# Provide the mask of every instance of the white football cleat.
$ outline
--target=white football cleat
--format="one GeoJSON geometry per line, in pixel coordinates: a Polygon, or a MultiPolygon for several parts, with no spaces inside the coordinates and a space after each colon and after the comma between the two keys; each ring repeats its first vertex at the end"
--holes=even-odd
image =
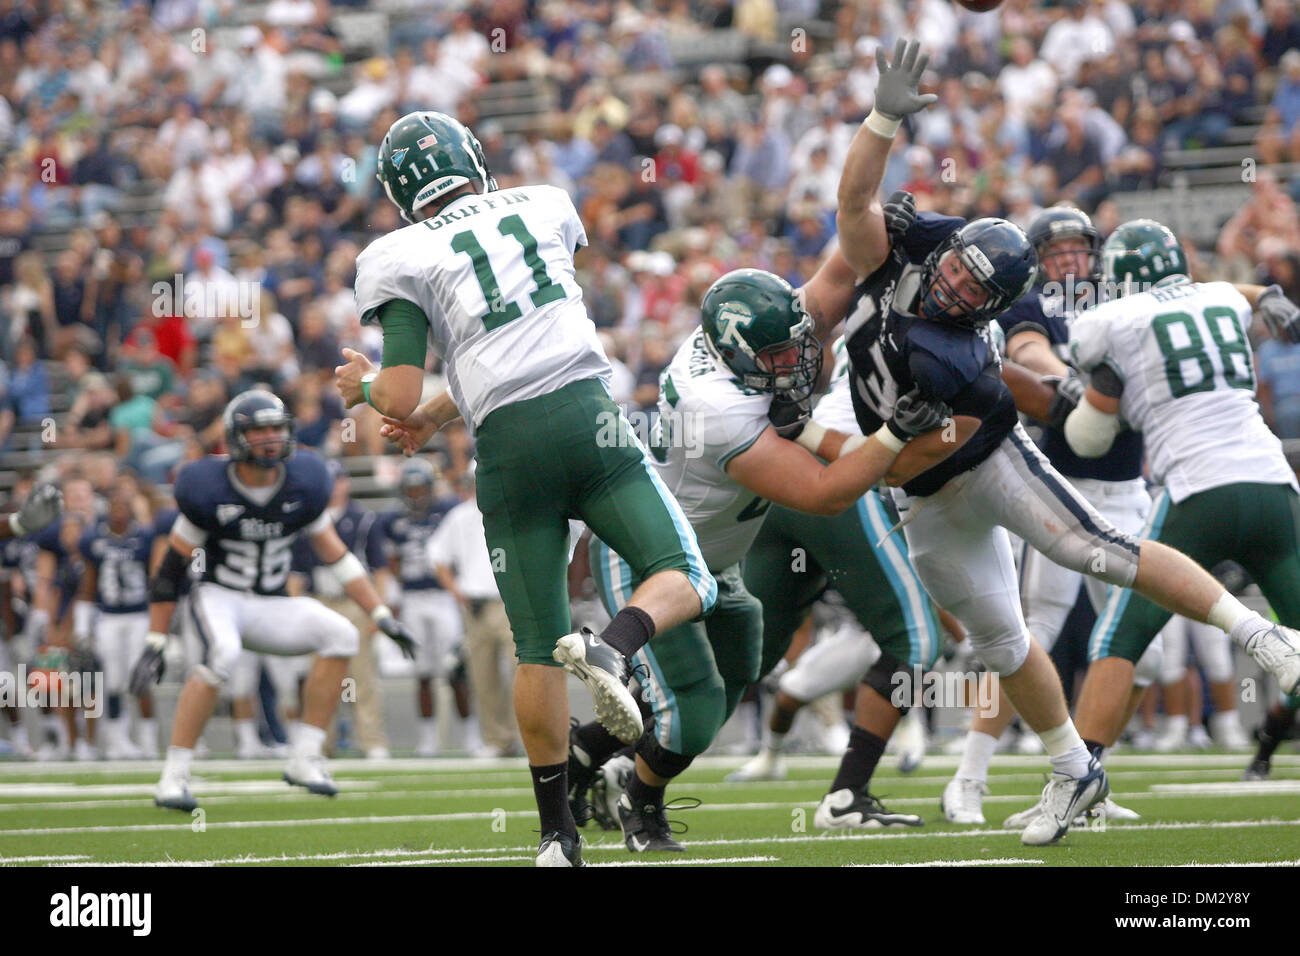
{"type": "Polygon", "coordinates": [[[89,762],[99,760],[101,756],[99,750],[92,744],[83,738],[80,738],[74,743],[73,754],[75,760],[81,762],[89,762]]]}
{"type": "Polygon", "coordinates": [[[311,756],[297,756],[290,759],[283,773],[283,779],[290,784],[303,787],[311,792],[325,796],[336,796],[338,789],[325,765],[325,759],[321,754],[311,756]]]}
{"type": "Polygon", "coordinates": [[[925,821],[918,815],[889,811],[875,796],[865,792],[855,792],[846,788],[828,794],[823,798],[814,815],[814,826],[821,829],[871,829],[898,826],[921,827],[925,821]]]}
{"type": "Polygon", "coordinates": [[[627,659],[616,649],[606,644],[589,628],[584,627],[579,631],[560,638],[552,652],[553,659],[586,685],[592,696],[597,721],[608,731],[626,744],[636,743],[643,731],[643,718],[635,699],[627,686],[630,674],[627,659]]]}
{"type": "Polygon", "coordinates": [[[1251,743],[1244,729],[1241,725],[1239,716],[1236,710],[1224,712],[1218,712],[1212,715],[1209,720],[1211,735],[1217,745],[1226,749],[1243,751],[1251,749],[1251,743]]]}
{"type": "Polygon", "coordinates": [[[1056,842],[1065,834],[1075,819],[1105,799],[1109,793],[1109,785],[1105,771],[1099,762],[1093,758],[1085,775],[1076,779],[1054,772],[1043,790],[1041,801],[1041,812],[1026,827],[1022,835],[1022,843],[1031,846],[1045,846],[1056,842]]]}
{"type": "Polygon", "coordinates": [[[1294,696],[1300,693],[1300,632],[1279,625],[1274,626],[1256,635],[1246,642],[1245,650],[1255,661],[1276,677],[1284,693],[1294,696]]]}
{"type": "Polygon", "coordinates": [[[576,839],[557,831],[545,835],[541,842],[535,862],[536,867],[580,867],[585,865],[581,855],[582,840],[580,834],[576,839]]]}
{"type": "Polygon", "coordinates": [[[391,758],[391,753],[387,747],[374,747],[365,751],[364,758],[368,760],[386,760],[391,758]]]}
{"type": "Polygon", "coordinates": [[[986,821],[982,811],[982,797],[990,792],[985,782],[955,776],[945,787],[941,797],[941,808],[946,819],[951,823],[968,825],[984,825],[986,821]]]}
{"type": "Polygon", "coordinates": [[[1003,821],[1003,827],[1007,829],[1018,829],[1022,830],[1026,827],[1042,813],[1043,805],[1041,799],[1030,807],[1009,816],[1003,821]]]}
{"type": "Polygon", "coordinates": [[[1141,819],[1141,815],[1135,811],[1116,804],[1108,795],[1104,801],[1096,805],[1086,813],[1076,817],[1073,826],[1085,826],[1089,819],[1101,818],[1110,821],[1135,821],[1141,819]]]}
{"type": "Polygon", "coordinates": [[[780,752],[764,748],[741,767],[727,776],[725,781],[733,782],[777,781],[786,779],[787,771],[784,758],[780,752]]]}
{"type": "Polygon", "coordinates": [[[913,707],[902,719],[896,728],[893,738],[897,747],[897,766],[900,773],[907,774],[912,773],[921,766],[927,751],[927,737],[922,709],[913,707]]]}
{"type": "Polygon", "coordinates": [[[155,789],[154,802],[156,806],[190,812],[197,808],[197,802],[189,791],[189,774],[167,764],[155,789]]]}

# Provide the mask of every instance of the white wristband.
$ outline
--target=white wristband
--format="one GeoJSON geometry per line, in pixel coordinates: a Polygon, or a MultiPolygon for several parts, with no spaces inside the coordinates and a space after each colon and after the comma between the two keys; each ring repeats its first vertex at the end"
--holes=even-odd
{"type": "Polygon", "coordinates": [[[880,427],[872,436],[878,441],[890,450],[896,453],[901,452],[907,443],[893,434],[888,428],[887,424],[880,427]]]}
{"type": "Polygon", "coordinates": [[[816,454],[828,430],[812,421],[808,421],[795,441],[806,448],[814,454],[816,454]]]}
{"type": "Polygon", "coordinates": [[[14,512],[8,516],[9,526],[14,537],[22,537],[25,533],[19,518],[18,512],[14,512]]]}
{"type": "Polygon", "coordinates": [[[893,119],[881,113],[874,108],[868,115],[864,124],[870,131],[886,139],[893,139],[901,123],[901,118],[893,119]]]}
{"type": "Polygon", "coordinates": [[[167,640],[167,635],[160,632],[152,631],[147,634],[145,645],[151,650],[160,651],[166,648],[167,640]]]}
{"type": "Polygon", "coordinates": [[[373,623],[377,625],[382,621],[393,616],[391,611],[386,604],[381,604],[372,611],[370,616],[373,623]]]}
{"type": "Polygon", "coordinates": [[[840,451],[840,457],[843,457],[865,445],[867,441],[867,437],[860,435],[852,435],[844,441],[840,451]]]}

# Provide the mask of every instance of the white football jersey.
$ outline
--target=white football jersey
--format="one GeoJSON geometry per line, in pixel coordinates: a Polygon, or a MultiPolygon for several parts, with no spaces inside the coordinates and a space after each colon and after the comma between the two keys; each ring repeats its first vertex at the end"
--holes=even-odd
{"type": "Polygon", "coordinates": [[[1143,432],[1152,478],[1167,487],[1175,504],[1198,492],[1236,482],[1287,483],[1300,490],[1283,454],[1280,441],[1266,426],[1255,398],[1256,380],[1248,333],[1253,313],[1246,299],[1228,282],[1195,283],[1186,282],[1114,300],[1077,315],[1071,328],[1070,353],[1075,366],[1089,373],[1103,363],[1115,370],[1124,383],[1119,415],[1133,428],[1143,432]]]}
{"type": "Polygon", "coordinates": [[[828,391],[818,402],[813,411],[812,420],[821,426],[850,435],[862,435],[853,407],[849,370],[850,366],[845,339],[841,336],[835,343],[832,349],[834,364],[828,391]]]}
{"type": "Polygon", "coordinates": [[[450,393],[465,421],[476,429],[490,412],[503,405],[543,395],[575,381],[598,378],[608,387],[612,370],[585,308],[572,261],[577,248],[588,242],[572,200],[564,191],[548,185],[532,185],[454,199],[439,215],[379,237],[358,256],[355,289],[358,312],[368,322],[382,305],[398,298],[418,305],[430,321],[430,342],[444,360],[450,393]]]}
{"type": "Polygon", "coordinates": [[[771,504],[729,478],[725,469],[732,458],[749,448],[769,425],[768,414],[772,395],[747,388],[707,349],[701,329],[684,342],[660,378],[659,418],[649,448],[659,476],[680,504],[696,535],[710,572],[719,572],[740,561],[749,549],[771,504]]]}

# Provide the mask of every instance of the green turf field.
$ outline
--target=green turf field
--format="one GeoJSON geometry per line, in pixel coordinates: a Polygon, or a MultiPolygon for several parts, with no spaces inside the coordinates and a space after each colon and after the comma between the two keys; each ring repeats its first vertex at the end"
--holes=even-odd
{"type": "MultiPolygon", "coordinates": [[[[336,760],[332,769],[344,792],[329,800],[280,783],[281,762],[197,761],[194,792],[203,810],[195,816],[153,808],[150,795],[159,764],[0,763],[0,863],[93,865],[204,864],[391,865],[531,865],[538,836],[531,791],[523,760],[482,761],[397,759],[380,762],[336,760]]],[[[812,828],[813,811],[835,769],[834,758],[790,757],[790,778],[779,783],[727,784],[722,779],[742,758],[701,758],[671,793],[698,797],[702,807],[670,815],[689,824],[687,855],[631,856],[617,835],[587,825],[585,859],[593,865],[817,865],[986,864],[991,865],[1300,864],[1300,755],[1278,755],[1269,783],[1238,783],[1246,756],[1235,754],[1118,755],[1108,761],[1114,798],[1143,815],[1139,822],[1073,832],[1054,848],[1025,848],[1017,832],[1000,828],[1002,818],[1029,805],[1043,785],[1044,757],[996,757],[984,828],[959,828],[942,821],[937,801],[957,758],[934,755],[910,778],[883,766],[874,789],[890,806],[915,810],[927,819],[924,828],[824,834],[812,828]]]]}

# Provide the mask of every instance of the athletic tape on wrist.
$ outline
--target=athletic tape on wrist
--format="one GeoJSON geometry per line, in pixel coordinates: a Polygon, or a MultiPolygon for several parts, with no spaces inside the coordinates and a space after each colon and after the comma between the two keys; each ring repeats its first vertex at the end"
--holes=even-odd
{"type": "Polygon", "coordinates": [[[901,452],[907,443],[900,439],[890,431],[887,424],[881,426],[872,436],[878,441],[892,451],[896,453],[901,452]]]}
{"type": "Polygon", "coordinates": [[[893,139],[901,123],[901,118],[897,119],[891,118],[873,108],[864,122],[865,126],[872,132],[884,138],[893,139]]]}

